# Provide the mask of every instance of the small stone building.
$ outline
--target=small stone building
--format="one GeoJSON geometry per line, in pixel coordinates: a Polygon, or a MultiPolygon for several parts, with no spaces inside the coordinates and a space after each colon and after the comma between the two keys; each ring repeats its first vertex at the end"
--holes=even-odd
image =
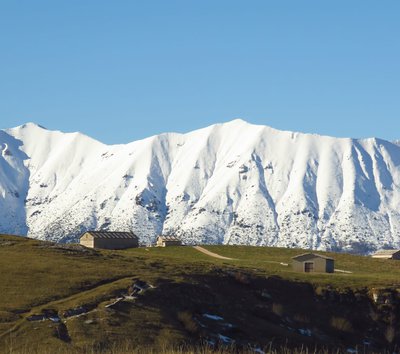
{"type": "Polygon", "coordinates": [[[387,259],[400,260],[400,250],[380,250],[371,256],[374,258],[387,259]]]}
{"type": "Polygon", "coordinates": [[[324,256],[318,254],[310,253],[305,253],[292,258],[293,262],[292,261],[293,270],[299,272],[304,272],[309,273],[313,272],[326,273],[334,273],[334,259],[324,256]]]}
{"type": "Polygon", "coordinates": [[[159,236],[157,237],[156,246],[158,247],[177,246],[181,246],[182,244],[181,240],[173,236],[159,236]]]}
{"type": "Polygon", "coordinates": [[[120,232],[98,231],[88,231],[81,235],[80,240],[80,244],[87,247],[91,248],[112,249],[121,249],[137,247],[139,246],[139,239],[134,233],[130,232],[120,232]]]}

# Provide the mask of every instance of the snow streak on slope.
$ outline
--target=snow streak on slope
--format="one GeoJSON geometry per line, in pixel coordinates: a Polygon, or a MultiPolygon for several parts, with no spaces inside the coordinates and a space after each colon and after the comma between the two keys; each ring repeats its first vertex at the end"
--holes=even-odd
{"type": "Polygon", "coordinates": [[[65,133],[50,131],[31,123],[16,128],[0,131],[0,232],[26,234],[32,237],[67,242],[75,240],[81,232],[89,229],[134,230],[144,243],[152,242],[158,233],[175,234],[188,243],[214,243],[266,245],[354,251],[363,253],[381,247],[400,247],[400,148],[397,144],[377,139],[353,140],[279,131],[263,126],[250,125],[240,119],[228,123],[215,125],[186,134],[163,134],[125,145],[107,146],[79,133],[65,133]]]}

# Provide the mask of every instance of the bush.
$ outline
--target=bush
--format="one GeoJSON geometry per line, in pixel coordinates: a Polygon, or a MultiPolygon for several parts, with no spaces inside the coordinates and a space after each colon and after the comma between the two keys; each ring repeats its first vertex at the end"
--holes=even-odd
{"type": "Polygon", "coordinates": [[[283,305],[278,303],[273,303],[272,306],[272,312],[278,316],[282,316],[284,311],[283,309],[283,305]]]}
{"type": "Polygon", "coordinates": [[[178,320],[182,323],[184,327],[188,332],[193,334],[197,332],[198,330],[198,325],[194,319],[193,318],[192,314],[188,311],[183,311],[178,313],[178,320]]]}
{"type": "Polygon", "coordinates": [[[395,333],[395,328],[392,326],[388,326],[385,332],[385,337],[387,341],[387,342],[391,344],[394,341],[396,332],[395,333]]]}
{"type": "Polygon", "coordinates": [[[343,332],[351,332],[353,331],[353,327],[350,322],[346,319],[342,317],[332,317],[330,323],[333,328],[343,332]]]}
{"type": "Polygon", "coordinates": [[[242,284],[248,285],[249,283],[250,285],[250,277],[246,274],[242,272],[235,272],[234,276],[235,280],[242,284]]]}
{"type": "Polygon", "coordinates": [[[310,323],[310,317],[308,315],[304,314],[295,314],[294,318],[293,319],[298,322],[303,323],[310,323]]]}
{"type": "Polygon", "coordinates": [[[377,320],[378,322],[379,317],[379,313],[377,312],[372,308],[371,308],[369,312],[369,315],[372,320],[376,322],[377,320]]]}
{"type": "Polygon", "coordinates": [[[325,294],[324,293],[326,292],[326,289],[325,288],[321,286],[317,286],[315,289],[315,293],[317,296],[321,296],[325,294]]]}

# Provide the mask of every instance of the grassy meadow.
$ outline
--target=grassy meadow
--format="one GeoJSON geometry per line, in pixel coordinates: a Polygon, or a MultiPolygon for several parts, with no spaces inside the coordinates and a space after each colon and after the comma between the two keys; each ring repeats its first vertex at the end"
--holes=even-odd
{"type": "Polygon", "coordinates": [[[285,279],[310,283],[317,286],[329,285],[338,288],[350,288],[354,289],[368,287],[400,287],[400,261],[376,259],[369,257],[338,253],[315,251],[315,253],[334,258],[335,262],[335,267],[338,271],[333,274],[311,273],[300,273],[292,271],[291,264],[292,257],[310,251],[308,250],[271,247],[236,246],[216,245],[201,246],[210,251],[233,260],[223,260],[207,256],[189,247],[154,248],[142,249],[144,248],[124,250],[123,254],[129,254],[141,257],[168,259],[172,261],[182,261],[189,263],[205,261],[224,266],[232,266],[239,269],[250,270],[260,275],[277,275],[285,279]]]}
{"type": "MultiPolygon", "coordinates": [[[[112,347],[129,339],[129,348],[146,348],[146,352],[159,351],[163,348],[191,345],[201,338],[209,338],[210,333],[223,333],[236,338],[238,344],[247,340],[263,347],[269,345],[272,339],[278,347],[286,344],[284,339],[292,325],[287,326],[285,318],[292,314],[300,318],[299,326],[310,326],[309,314],[297,312],[300,305],[312,312],[313,299],[305,303],[294,303],[284,294],[297,291],[309,297],[309,288],[326,287],[338,289],[400,288],[400,263],[352,255],[317,252],[333,257],[336,268],[352,273],[318,274],[302,274],[293,272],[290,266],[291,258],[305,250],[240,246],[203,246],[210,251],[234,259],[230,260],[216,259],[200,252],[191,247],[143,248],[113,251],[68,247],[21,237],[2,235],[0,239],[0,352],[18,353],[37,352],[90,352],[97,348],[99,352],[112,352],[112,347]],[[107,307],[138,279],[152,286],[132,301],[123,301],[111,307],[107,307]],[[265,282],[276,278],[300,284],[298,287],[279,283],[280,290],[272,290],[265,296],[282,299],[278,302],[263,298],[265,282]],[[48,311],[60,314],[62,322],[40,321],[27,321],[30,316],[44,313],[48,311]],[[225,326],[205,320],[201,315],[210,311],[224,316],[225,326]],[[63,315],[69,310],[83,307],[87,310],[83,315],[67,317],[63,315]]],[[[315,339],[289,333],[295,344],[313,345],[315,339]]],[[[344,340],[358,340],[353,333],[348,333],[349,337],[343,336],[344,340]]],[[[340,310],[344,317],[348,310],[344,307],[340,310]]],[[[331,314],[327,314],[324,321],[329,323],[331,314]]]]}

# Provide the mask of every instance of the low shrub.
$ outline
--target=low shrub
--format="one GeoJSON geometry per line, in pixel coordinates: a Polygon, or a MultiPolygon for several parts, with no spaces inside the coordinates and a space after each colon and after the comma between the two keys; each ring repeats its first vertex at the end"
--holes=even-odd
{"type": "Polygon", "coordinates": [[[369,314],[370,318],[374,321],[378,321],[379,317],[379,313],[378,312],[371,308],[369,312],[369,314]]]}
{"type": "Polygon", "coordinates": [[[199,328],[198,329],[198,325],[194,319],[192,314],[188,311],[180,311],[182,312],[178,312],[178,320],[182,323],[184,327],[188,332],[193,334],[197,332],[199,328]]]}
{"type": "Polygon", "coordinates": [[[302,314],[298,313],[300,314],[295,314],[293,318],[296,321],[302,323],[310,323],[310,318],[309,316],[305,314],[302,314]]]}
{"type": "Polygon", "coordinates": [[[282,317],[281,316],[283,315],[284,311],[283,305],[279,303],[273,303],[272,306],[272,312],[278,316],[282,317]]]}
{"type": "Polygon", "coordinates": [[[321,286],[317,286],[315,289],[315,293],[317,296],[321,296],[325,294],[326,290],[325,288],[321,286]]]}
{"type": "Polygon", "coordinates": [[[392,326],[388,326],[385,332],[385,337],[387,341],[389,344],[393,343],[393,342],[395,338],[396,332],[394,327],[392,326]]]}
{"type": "Polygon", "coordinates": [[[242,272],[235,272],[234,276],[235,280],[242,284],[248,285],[249,283],[250,285],[250,277],[246,274],[242,272]]]}
{"type": "Polygon", "coordinates": [[[353,331],[353,327],[351,323],[345,318],[341,317],[334,317],[336,316],[332,317],[330,323],[332,327],[333,328],[340,331],[345,332],[351,332],[353,331]]]}

